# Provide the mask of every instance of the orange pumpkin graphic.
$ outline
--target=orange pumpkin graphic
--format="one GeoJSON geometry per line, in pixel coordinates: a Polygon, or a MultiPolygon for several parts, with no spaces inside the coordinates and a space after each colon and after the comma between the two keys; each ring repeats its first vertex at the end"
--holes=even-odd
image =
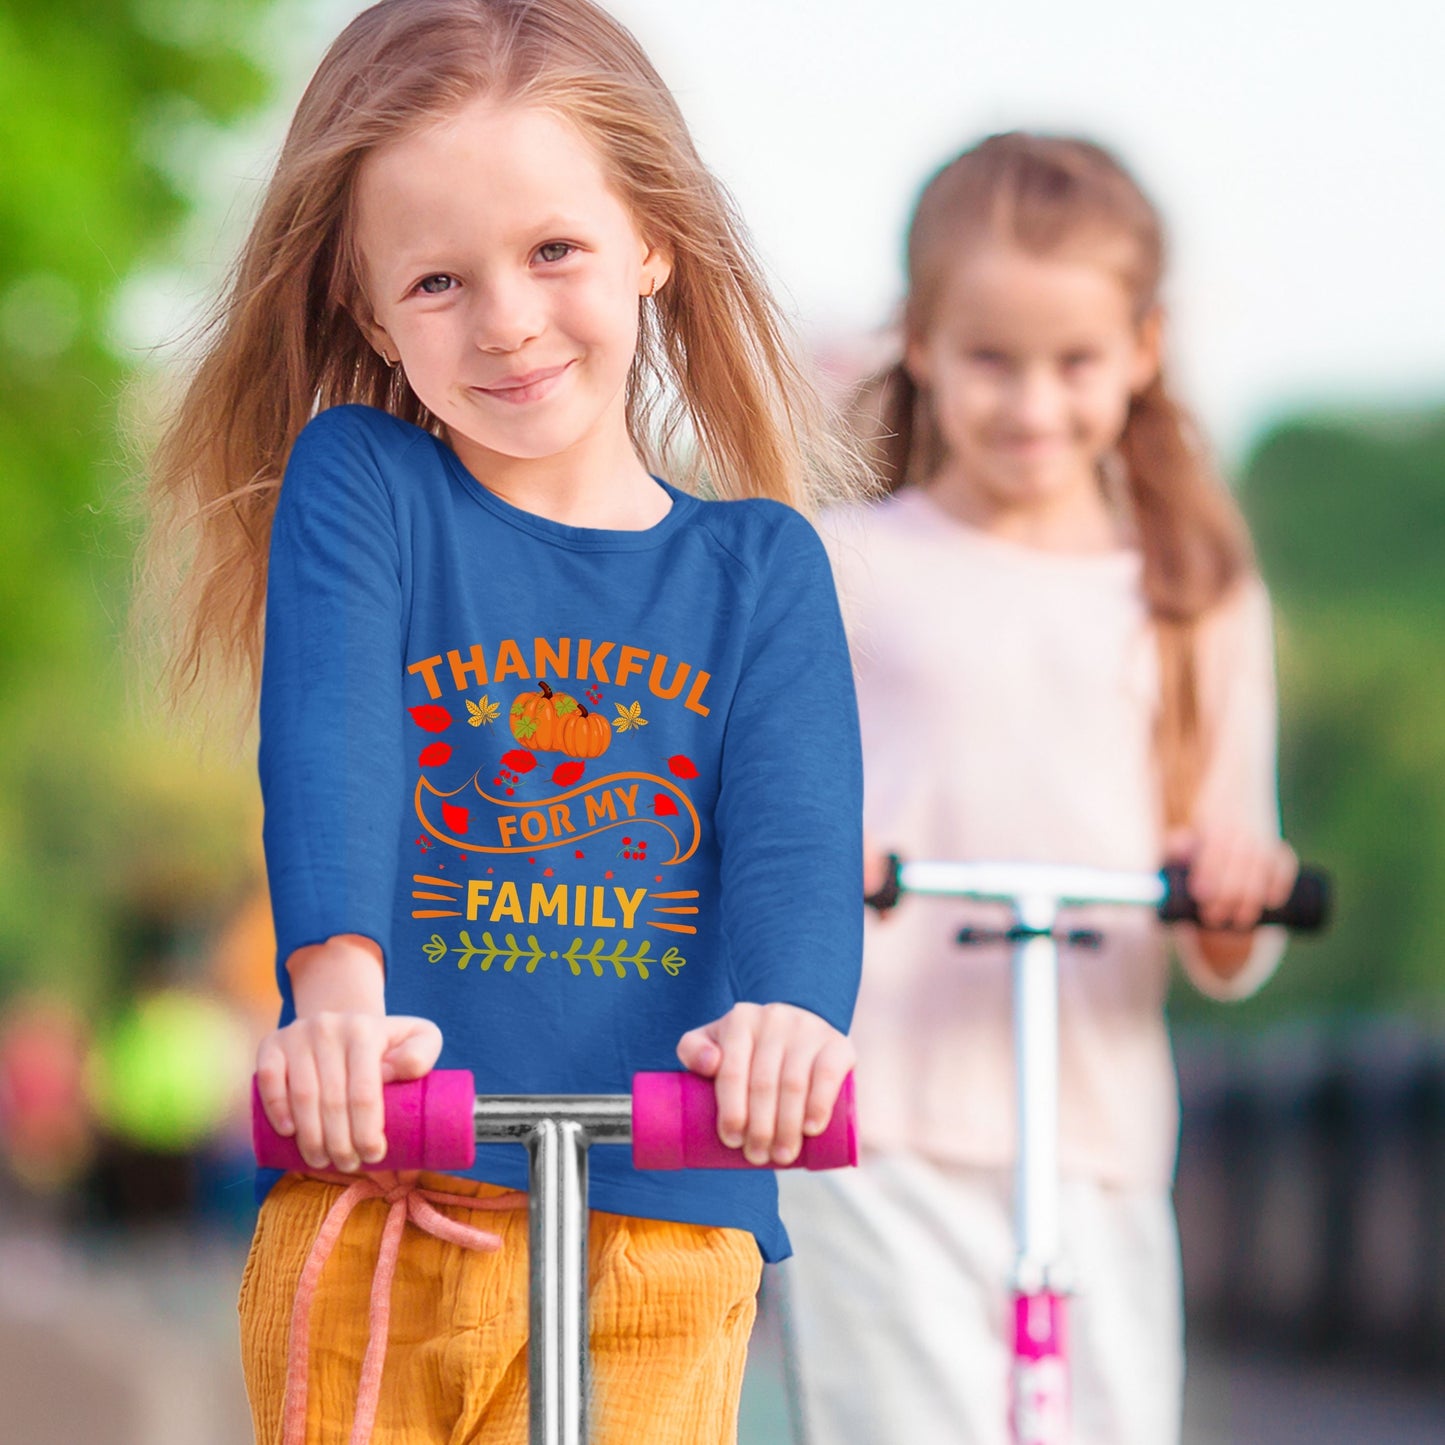
{"type": "Polygon", "coordinates": [[[544,681],[539,681],[539,691],[520,694],[511,707],[509,718],[513,735],[522,746],[532,751],[560,751],[575,758],[593,758],[601,756],[610,745],[611,735],[607,720],[590,712],[571,695],[556,692],[544,681]]]}
{"type": "Polygon", "coordinates": [[[538,683],[539,691],[519,694],[511,707],[509,719],[512,732],[517,741],[527,748],[536,751],[553,751],[558,748],[557,731],[560,711],[563,716],[576,710],[577,705],[574,699],[564,694],[556,694],[544,680],[538,683]]]}
{"type": "Polygon", "coordinates": [[[569,756],[576,758],[599,758],[610,747],[611,729],[606,719],[595,713],[589,713],[585,706],[579,704],[576,712],[561,719],[558,724],[560,749],[569,756]]]}

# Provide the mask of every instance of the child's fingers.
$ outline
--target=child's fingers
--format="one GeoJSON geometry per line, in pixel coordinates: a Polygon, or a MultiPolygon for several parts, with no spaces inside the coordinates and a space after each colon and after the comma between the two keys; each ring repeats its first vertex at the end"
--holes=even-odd
{"type": "Polygon", "coordinates": [[[1283,906],[1292,891],[1299,867],[1293,851],[1284,843],[1239,833],[1215,833],[1206,838],[1191,873],[1191,890],[1199,906],[1200,921],[1205,928],[1245,931],[1256,927],[1265,908],[1283,906]]]}
{"type": "Polygon", "coordinates": [[[430,1020],[401,1016],[391,1016],[386,1019],[386,1041],[380,1078],[385,1082],[420,1078],[432,1069],[440,1056],[443,1040],[440,1030],[430,1020]]]}
{"type": "Polygon", "coordinates": [[[855,1052],[850,1040],[834,1030],[813,1064],[802,1133],[810,1137],[823,1133],[831,1119],[844,1081],[855,1064],[855,1052]]]}
{"type": "Polygon", "coordinates": [[[1252,844],[1240,859],[1239,888],[1233,926],[1241,930],[1247,930],[1258,926],[1260,918],[1267,905],[1267,896],[1273,873],[1273,860],[1268,850],[1258,844],[1252,844]]]}
{"type": "Polygon", "coordinates": [[[810,1097],[813,1070],[817,1053],[816,1043],[810,1040],[806,1045],[790,1048],[783,1058],[777,1089],[776,1123],[771,1152],[772,1162],[782,1166],[791,1165],[797,1158],[802,1146],[805,1116],[810,1097]]]}
{"type": "Polygon", "coordinates": [[[714,1036],[714,1024],[688,1031],[679,1041],[676,1052],[679,1060],[687,1070],[709,1079],[715,1076],[722,1060],[721,1050],[714,1036]]]}
{"type": "Polygon", "coordinates": [[[742,1148],[748,1161],[757,1165],[795,1163],[805,1135],[819,1133],[828,1123],[843,1080],[854,1061],[851,1043],[815,1014],[788,1004],[759,1005],[740,1003],[719,1020],[685,1035],[678,1045],[679,1059],[692,1068],[700,1057],[715,1058],[715,1076],[719,1138],[729,1148],[742,1148]]]}
{"type": "Polygon", "coordinates": [[[1274,853],[1270,881],[1266,893],[1266,906],[1273,909],[1282,908],[1289,901],[1298,878],[1299,867],[1297,855],[1287,844],[1280,843],[1274,853]]]}
{"type": "Polygon", "coordinates": [[[1229,928],[1237,899],[1236,866],[1236,839],[1230,834],[1218,830],[1204,834],[1197,842],[1196,851],[1190,863],[1189,889],[1198,909],[1200,924],[1207,929],[1229,928]]]}
{"type": "Polygon", "coordinates": [[[743,1006],[738,1005],[716,1024],[720,1058],[715,1077],[719,1137],[725,1146],[735,1148],[743,1146],[750,1113],[749,1089],[753,1062],[754,1035],[743,1006]]]}
{"type": "Polygon", "coordinates": [[[1247,850],[1242,849],[1236,840],[1230,840],[1228,844],[1220,847],[1216,853],[1209,900],[1201,909],[1201,918],[1210,927],[1218,929],[1238,928],[1240,917],[1248,907],[1250,895],[1249,860],[1247,850]]]}
{"type": "Polygon", "coordinates": [[[285,1054],[273,1034],[264,1039],[258,1049],[256,1068],[257,1085],[264,1112],[273,1129],[281,1136],[288,1137],[294,1134],[295,1128],[287,1092],[288,1080],[285,1054]]]}
{"type": "Polygon", "coordinates": [[[361,1163],[374,1164],[384,1158],[387,1150],[381,1068],[376,1039],[371,1033],[358,1030],[352,1035],[347,1052],[347,1072],[348,1106],[352,1144],[361,1163]]]}
{"type": "Polygon", "coordinates": [[[1202,906],[1212,901],[1216,893],[1223,841],[1218,835],[1208,835],[1192,840],[1189,853],[1184,857],[1189,866],[1188,886],[1190,895],[1198,906],[1202,906]]]}
{"type": "Polygon", "coordinates": [[[747,1116],[743,1154],[752,1164],[763,1165],[770,1161],[778,1127],[781,1078],[789,1049],[791,1019],[774,1009],[763,1009],[760,1030],[755,1041],[748,1085],[747,1116]]]}
{"type": "Polygon", "coordinates": [[[863,891],[865,897],[870,896],[880,891],[888,880],[888,852],[876,848],[865,835],[863,891]]]}
{"type": "Polygon", "coordinates": [[[308,1165],[315,1168],[324,1167],[327,1161],[324,1146],[320,1110],[320,1095],[314,1058],[308,1049],[296,1049],[288,1055],[288,1092],[290,1108],[294,1122],[297,1148],[308,1165]]]}
{"type": "MultiPolygon", "coordinates": [[[[352,1137],[350,1111],[349,1064],[350,1041],[336,1022],[323,1015],[317,1019],[315,1057],[319,1094],[319,1109],[325,1159],[318,1162],[323,1167],[328,1159],[336,1168],[345,1172],[353,1171],[360,1165],[352,1137]]],[[[307,1159],[317,1168],[317,1161],[307,1159]]]]}
{"type": "Polygon", "coordinates": [[[1241,891],[1235,914],[1235,928],[1246,929],[1258,926],[1261,915],[1268,908],[1281,906],[1289,899],[1297,874],[1297,862],[1292,851],[1284,843],[1260,842],[1251,844],[1247,855],[1241,862],[1241,891]]]}

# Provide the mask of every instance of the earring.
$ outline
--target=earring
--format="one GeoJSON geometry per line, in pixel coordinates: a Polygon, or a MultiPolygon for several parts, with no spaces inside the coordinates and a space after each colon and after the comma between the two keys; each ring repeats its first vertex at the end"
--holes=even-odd
{"type": "Polygon", "coordinates": [[[657,289],[657,277],[654,275],[651,279],[649,289],[645,294],[645,299],[650,299],[655,296],[657,289]]]}

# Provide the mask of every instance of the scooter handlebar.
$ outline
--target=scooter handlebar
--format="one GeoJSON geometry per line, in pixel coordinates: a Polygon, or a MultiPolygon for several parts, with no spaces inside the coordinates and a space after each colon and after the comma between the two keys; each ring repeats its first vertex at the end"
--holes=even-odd
{"type": "MultiPolygon", "coordinates": [[[[884,914],[912,890],[904,881],[907,874],[921,870],[944,874],[945,882],[932,879],[923,892],[968,898],[985,898],[1005,902],[1026,892],[1048,895],[1061,888],[1080,891],[1058,892],[1055,896],[1072,905],[1094,902],[1125,902],[1154,905],[1164,922],[1198,922],[1198,909],[1188,890],[1188,866],[1172,864],[1157,874],[1117,874],[1102,870],[1049,868],[1041,865],[955,864],[904,864],[897,854],[889,854],[883,884],[863,898],[865,904],[884,914]],[[956,884],[948,879],[951,871],[962,875],[956,884]]],[[[1334,892],[1328,872],[1316,867],[1301,866],[1292,894],[1283,907],[1265,911],[1258,923],[1284,926],[1296,932],[1319,932],[1329,924],[1334,892]]]]}
{"type": "MultiPolygon", "coordinates": [[[[1291,895],[1281,908],[1265,910],[1258,922],[1263,925],[1279,925],[1296,932],[1320,932],[1328,925],[1332,908],[1332,886],[1330,876],[1323,869],[1301,866],[1291,895]]],[[[1166,888],[1165,896],[1159,908],[1159,916],[1166,922],[1199,922],[1197,906],[1188,889],[1188,865],[1176,864],[1163,869],[1166,888]]]]}
{"type": "MultiPolygon", "coordinates": [[[[635,1074],[632,1095],[632,1142],[634,1166],[650,1170],[781,1167],[751,1165],[740,1150],[723,1145],[717,1134],[715,1087],[711,1081],[689,1073],[673,1071],[635,1074]]],[[[475,1086],[470,1070],[434,1070],[421,1078],[384,1086],[386,1156],[367,1171],[426,1169],[440,1171],[472,1168],[476,1155],[474,1116],[475,1086]]],[[[790,1168],[827,1169],[857,1164],[858,1150],[853,1075],[849,1073],[824,1133],[805,1139],[799,1157],[790,1168]]],[[[254,1152],[260,1166],[291,1171],[309,1170],[293,1137],[280,1135],[268,1121],[254,1076],[252,1083],[252,1131],[254,1152]]]]}

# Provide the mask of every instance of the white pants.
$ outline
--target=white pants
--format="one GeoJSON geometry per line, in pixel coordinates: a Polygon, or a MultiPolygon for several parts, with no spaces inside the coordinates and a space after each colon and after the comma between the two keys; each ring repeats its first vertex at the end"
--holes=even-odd
{"type": "MultiPolygon", "coordinates": [[[[796,1253],[776,1274],[807,1445],[1007,1445],[1011,1353],[1012,1181],[1004,1172],[938,1166],[909,1155],[872,1156],[862,1168],[824,1173],[780,1172],[783,1213],[796,1253]]],[[[1075,1291],[1069,1299],[1068,1335],[1074,1445],[1178,1445],[1183,1368],[1180,1268],[1175,1223],[1167,1195],[1119,1193],[1089,1181],[1065,1181],[1061,1201],[1063,1248],[1075,1291]]]]}

